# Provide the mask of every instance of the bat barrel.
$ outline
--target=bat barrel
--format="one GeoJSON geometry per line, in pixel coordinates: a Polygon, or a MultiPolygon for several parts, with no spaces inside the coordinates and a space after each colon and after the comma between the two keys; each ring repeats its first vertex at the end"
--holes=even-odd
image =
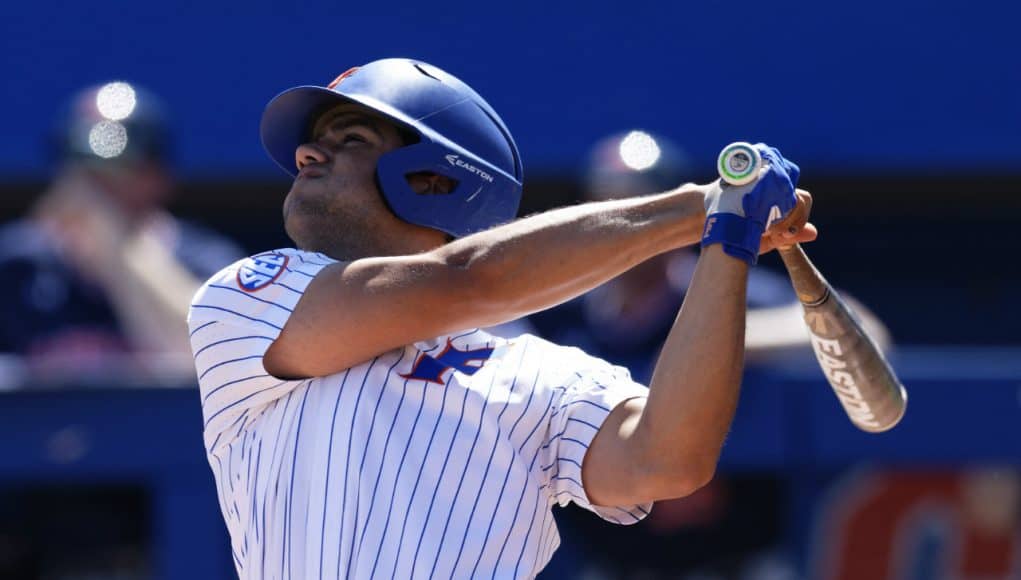
{"type": "Polygon", "coordinates": [[[906,409],[907,393],[873,339],[863,328],[852,308],[846,304],[821,275],[798,244],[781,250],[781,256],[790,273],[792,282],[804,309],[804,317],[810,333],[811,343],[824,374],[852,422],[861,429],[870,432],[881,432],[891,429],[900,421],[906,409]]]}

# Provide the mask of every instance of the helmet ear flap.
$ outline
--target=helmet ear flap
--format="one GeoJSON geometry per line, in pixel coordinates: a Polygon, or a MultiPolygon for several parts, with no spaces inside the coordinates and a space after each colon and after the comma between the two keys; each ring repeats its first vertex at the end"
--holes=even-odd
{"type": "Polygon", "coordinates": [[[395,149],[380,157],[377,167],[377,176],[382,194],[393,212],[401,219],[410,223],[436,229],[458,237],[488,228],[494,224],[509,221],[515,217],[520,200],[520,190],[517,184],[500,170],[462,150],[456,150],[438,143],[426,141],[395,149]],[[406,175],[417,172],[431,172],[451,178],[458,183],[450,193],[420,194],[411,189],[406,175]],[[487,195],[479,195],[485,189],[487,195]]]}

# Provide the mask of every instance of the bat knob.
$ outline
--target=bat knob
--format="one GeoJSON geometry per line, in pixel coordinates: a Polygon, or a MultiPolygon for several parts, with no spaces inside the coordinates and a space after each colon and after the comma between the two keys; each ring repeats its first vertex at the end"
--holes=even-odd
{"type": "Polygon", "coordinates": [[[719,155],[717,165],[718,172],[722,180],[728,184],[738,186],[750,183],[757,179],[762,163],[761,155],[752,144],[745,142],[734,142],[724,148],[719,155]]]}

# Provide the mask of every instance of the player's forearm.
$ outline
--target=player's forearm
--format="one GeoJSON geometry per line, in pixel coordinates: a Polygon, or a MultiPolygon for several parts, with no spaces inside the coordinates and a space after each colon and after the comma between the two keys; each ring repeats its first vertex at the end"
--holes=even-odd
{"type": "Polygon", "coordinates": [[[712,245],[703,251],[682,308],[664,345],[650,385],[650,393],[635,433],[645,464],[651,465],[650,476],[657,497],[682,496],[705,483],[713,474],[723,441],[729,429],[737,403],[742,371],[748,264],[723,253],[721,245],[712,245]]]}
{"type": "Polygon", "coordinates": [[[693,185],[669,193],[634,199],[586,204],[547,212],[457,240],[427,253],[405,256],[366,259],[329,266],[311,282],[281,334],[266,353],[266,367],[275,376],[292,378],[329,375],[397,347],[455,331],[502,323],[571,299],[654,255],[698,240],[704,218],[703,189],[693,185]]]}
{"type": "Polygon", "coordinates": [[[470,276],[479,292],[479,299],[493,308],[494,323],[546,308],[572,298],[627,270],[654,255],[697,242],[704,219],[703,194],[699,186],[689,184],[673,192],[639,198],[590,203],[555,210],[527,218],[450,243],[437,251],[445,262],[462,267],[474,274],[470,276]]]}

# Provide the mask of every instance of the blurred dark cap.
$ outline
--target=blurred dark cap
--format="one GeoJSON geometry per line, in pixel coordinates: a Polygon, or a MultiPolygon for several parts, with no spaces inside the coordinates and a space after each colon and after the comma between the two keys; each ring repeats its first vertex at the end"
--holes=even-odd
{"type": "Polygon", "coordinates": [[[121,80],[87,88],[79,92],[65,105],[51,134],[51,147],[58,161],[78,161],[107,164],[141,161],[167,162],[170,149],[170,134],[164,106],[154,94],[133,84],[121,80]]]}
{"type": "Polygon", "coordinates": [[[587,197],[594,199],[622,198],[670,190],[690,180],[691,164],[688,157],[677,144],[661,136],[640,129],[612,135],[598,141],[591,151],[584,182],[587,197]]]}

